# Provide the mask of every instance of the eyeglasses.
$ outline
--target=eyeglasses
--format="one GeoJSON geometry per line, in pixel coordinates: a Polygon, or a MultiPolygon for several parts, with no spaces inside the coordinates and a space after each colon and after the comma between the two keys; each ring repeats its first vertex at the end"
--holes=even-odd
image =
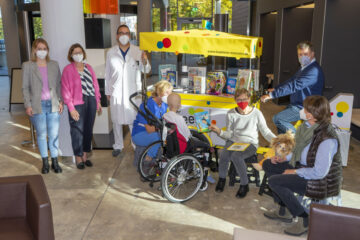
{"type": "Polygon", "coordinates": [[[249,101],[249,99],[236,99],[236,102],[245,102],[249,101]]]}
{"type": "Polygon", "coordinates": [[[130,32],[119,32],[116,34],[121,35],[130,35],[130,32]]]}

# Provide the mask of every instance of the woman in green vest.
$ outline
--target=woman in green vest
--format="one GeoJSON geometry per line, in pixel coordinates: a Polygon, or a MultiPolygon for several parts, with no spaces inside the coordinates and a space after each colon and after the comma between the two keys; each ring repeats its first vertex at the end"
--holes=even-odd
{"type": "Polygon", "coordinates": [[[278,159],[266,160],[262,166],[269,178],[269,185],[273,193],[273,198],[278,207],[270,211],[264,213],[265,217],[286,222],[292,222],[292,217],[298,217],[298,222],[285,229],[286,234],[299,236],[306,232],[308,227],[308,214],[293,193],[304,195],[313,199],[319,200],[338,195],[340,191],[342,174],[341,158],[340,154],[338,137],[331,123],[331,118],[329,102],[324,96],[309,96],[304,101],[304,109],[300,110],[300,115],[304,122],[298,129],[295,136],[296,145],[294,150],[292,156],[288,156],[289,162],[285,159],[280,160],[278,159]]]}

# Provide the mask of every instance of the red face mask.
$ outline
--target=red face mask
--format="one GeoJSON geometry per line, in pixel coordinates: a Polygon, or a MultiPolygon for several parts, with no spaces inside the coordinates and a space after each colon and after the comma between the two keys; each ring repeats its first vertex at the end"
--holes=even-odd
{"type": "Polygon", "coordinates": [[[239,107],[243,110],[248,106],[248,102],[237,102],[238,107],[239,107]]]}

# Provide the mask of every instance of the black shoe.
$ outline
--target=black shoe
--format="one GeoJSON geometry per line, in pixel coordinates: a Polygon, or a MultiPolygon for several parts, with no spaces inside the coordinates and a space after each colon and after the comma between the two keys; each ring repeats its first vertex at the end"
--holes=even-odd
{"type": "Polygon", "coordinates": [[[52,162],[51,167],[54,171],[56,173],[61,173],[62,171],[62,170],[58,163],[58,159],[56,158],[51,158],[52,162]]]}
{"type": "Polygon", "coordinates": [[[42,174],[46,174],[49,173],[49,166],[48,157],[44,158],[42,158],[43,163],[42,170],[41,169],[42,174]]]}
{"type": "Polygon", "coordinates": [[[78,169],[82,169],[81,170],[85,169],[85,166],[84,162],[81,162],[76,165],[78,169]]]}
{"type": "Polygon", "coordinates": [[[246,185],[240,185],[240,187],[236,195],[236,198],[244,198],[247,194],[248,191],[249,193],[249,188],[248,184],[246,185]]]}
{"type": "Polygon", "coordinates": [[[92,167],[93,165],[93,163],[89,160],[87,160],[84,162],[87,167],[92,167]]]}
{"type": "Polygon", "coordinates": [[[215,191],[219,193],[222,192],[223,192],[226,181],[226,178],[219,178],[218,183],[217,183],[215,191]]]}
{"type": "Polygon", "coordinates": [[[119,149],[115,149],[112,151],[112,155],[113,157],[117,157],[121,152],[121,150],[119,149]]]}

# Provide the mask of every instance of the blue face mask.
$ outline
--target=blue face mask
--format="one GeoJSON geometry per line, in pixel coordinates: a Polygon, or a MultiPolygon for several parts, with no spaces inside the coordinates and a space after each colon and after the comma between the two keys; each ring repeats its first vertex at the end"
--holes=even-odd
{"type": "Polygon", "coordinates": [[[303,67],[308,66],[306,65],[310,64],[311,60],[310,57],[304,55],[300,57],[299,58],[299,62],[301,65],[303,67]]]}

